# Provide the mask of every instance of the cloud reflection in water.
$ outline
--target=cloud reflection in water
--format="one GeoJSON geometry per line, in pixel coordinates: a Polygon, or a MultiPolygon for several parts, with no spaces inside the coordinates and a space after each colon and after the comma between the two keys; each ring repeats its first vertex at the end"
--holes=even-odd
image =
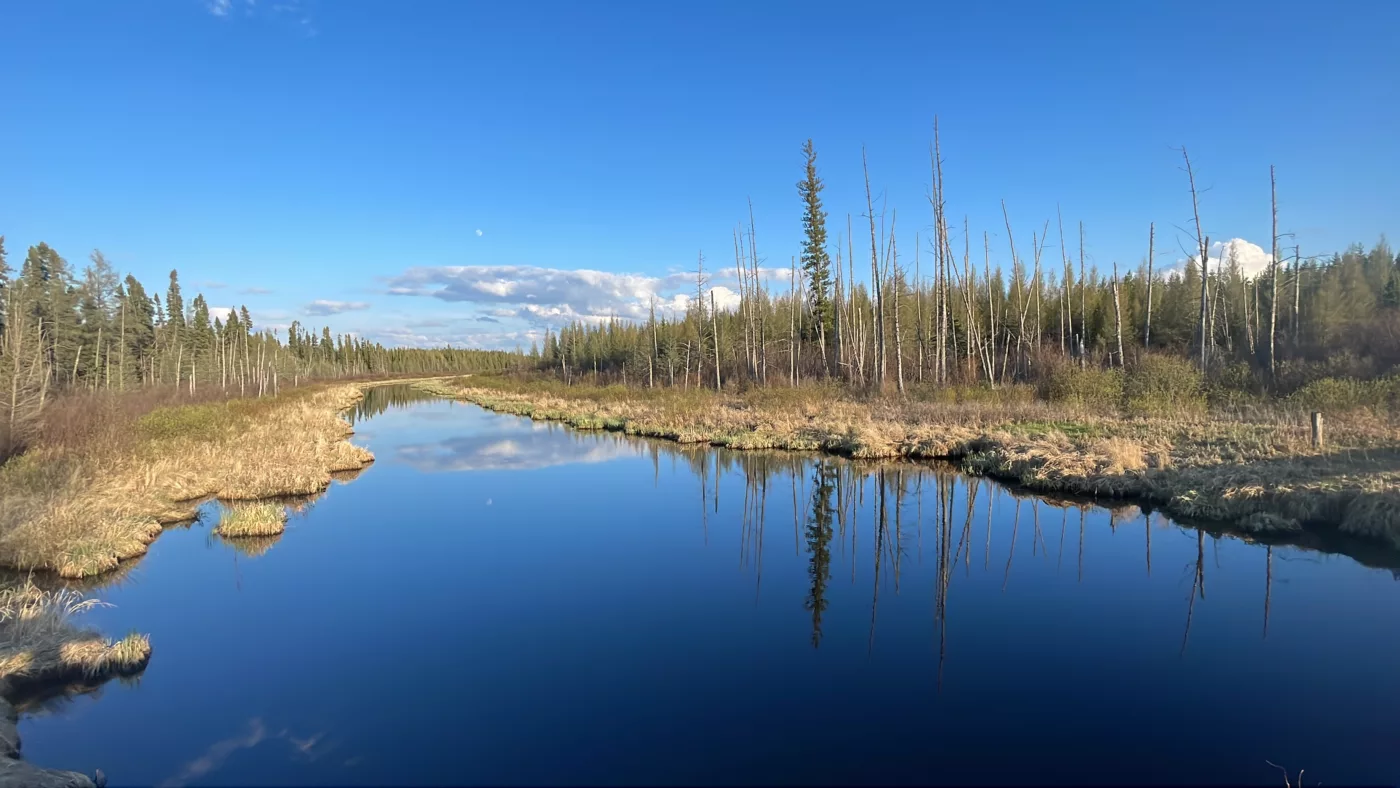
{"type": "Polygon", "coordinates": [[[529,470],[569,464],[598,463],[625,457],[640,456],[642,449],[636,442],[614,434],[578,434],[557,425],[531,424],[523,427],[512,427],[489,433],[455,436],[437,442],[399,446],[396,453],[398,459],[423,472],[440,472],[494,470],[529,470]]]}

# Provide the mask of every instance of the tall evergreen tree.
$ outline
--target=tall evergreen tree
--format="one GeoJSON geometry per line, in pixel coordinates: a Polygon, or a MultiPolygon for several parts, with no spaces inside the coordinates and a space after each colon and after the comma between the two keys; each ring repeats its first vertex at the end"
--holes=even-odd
{"type": "Polygon", "coordinates": [[[190,318],[187,325],[190,338],[190,344],[196,357],[201,357],[211,349],[214,343],[214,335],[210,320],[210,312],[207,302],[202,294],[197,294],[194,300],[190,318]]]}
{"type": "Polygon", "coordinates": [[[825,352],[825,339],[830,330],[834,315],[831,302],[831,289],[832,285],[829,255],[827,249],[826,213],[823,209],[821,195],[824,185],[817,173],[816,164],[816,154],[812,140],[808,139],[804,145],[805,167],[804,179],[796,185],[804,204],[803,225],[804,237],[802,245],[801,263],[807,278],[809,300],[816,326],[825,352]]]}
{"type": "Polygon", "coordinates": [[[169,276],[169,284],[166,296],[165,305],[167,316],[167,324],[175,329],[177,333],[186,326],[186,319],[183,300],[177,270],[171,269],[169,276]]]}

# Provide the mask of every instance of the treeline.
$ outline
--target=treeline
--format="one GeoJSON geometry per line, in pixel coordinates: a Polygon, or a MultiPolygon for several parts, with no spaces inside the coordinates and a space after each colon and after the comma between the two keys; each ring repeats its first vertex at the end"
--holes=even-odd
{"type": "Polygon", "coordinates": [[[43,242],[29,247],[17,273],[10,264],[0,235],[0,458],[13,451],[34,427],[45,407],[58,395],[75,392],[122,392],[142,387],[174,386],[194,392],[211,386],[248,396],[268,394],[303,381],[358,376],[502,371],[520,363],[520,355],[497,351],[391,348],[351,335],[334,335],[327,326],[315,331],[294,321],[285,335],[255,325],[246,306],[223,314],[214,314],[202,293],[186,304],[177,272],[172,270],[163,297],[129,274],[122,278],[100,251],[94,251],[80,274],[55,250],[43,242]]]}
{"type": "Polygon", "coordinates": [[[799,383],[811,379],[834,379],[883,391],[920,383],[993,386],[1042,380],[1047,370],[1070,364],[1105,367],[1132,365],[1144,352],[1172,354],[1188,359],[1213,381],[1257,393],[1285,394],[1321,377],[1370,378],[1387,374],[1400,360],[1400,259],[1383,238],[1369,250],[1358,244],[1331,255],[1306,255],[1296,246],[1281,248],[1276,205],[1260,205],[1261,217],[1273,216],[1274,236],[1263,271],[1246,271],[1233,243],[1224,245],[1221,259],[1209,256],[1210,239],[1203,234],[1189,156],[1182,203],[1193,210],[1192,258],[1166,271],[1154,264],[1164,245],[1153,224],[1143,227],[1143,257],[1135,264],[1087,265],[1084,224],[1065,226],[1059,215],[1026,233],[1019,232],[1003,204],[1005,235],[994,250],[989,232],[973,233],[966,220],[951,225],[937,142],[932,150],[929,221],[919,233],[898,230],[912,221],[876,208],[867,171],[861,216],[847,215],[835,242],[830,244],[815,151],[809,140],[798,194],[804,241],[776,292],[752,219],[734,231],[733,269],[740,296],[736,309],[719,310],[702,254],[697,265],[694,295],[684,316],[578,322],[546,335],[543,345],[531,351],[537,365],[572,381],[582,375],[628,383],[718,387],[799,383]]]}

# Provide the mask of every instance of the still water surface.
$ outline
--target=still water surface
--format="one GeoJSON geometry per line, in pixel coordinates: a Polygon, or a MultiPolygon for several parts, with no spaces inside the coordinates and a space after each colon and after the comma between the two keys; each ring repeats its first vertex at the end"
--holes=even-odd
{"type": "Polygon", "coordinates": [[[358,437],[379,459],[357,478],[302,506],[280,540],[239,550],[212,535],[210,522],[172,529],[102,596],[113,605],[86,616],[106,633],[149,632],[155,655],[143,678],[60,703],[21,724],[25,756],[40,765],[108,773],[113,785],[369,784],[1277,782],[1265,758],[1331,784],[1400,781],[1400,581],[1342,556],[1212,537],[1127,508],[1114,511],[1017,496],[989,482],[917,465],[858,465],[821,457],[727,452],[572,431],[443,401],[397,403],[406,393],[380,390],[357,418],[358,437]]]}

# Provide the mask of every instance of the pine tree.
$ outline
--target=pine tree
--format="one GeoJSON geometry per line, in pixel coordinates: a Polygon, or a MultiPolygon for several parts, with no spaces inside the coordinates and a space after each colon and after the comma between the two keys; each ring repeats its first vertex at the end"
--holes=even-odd
{"type": "Polygon", "coordinates": [[[804,203],[803,228],[804,233],[801,261],[807,279],[808,295],[818,336],[825,356],[826,337],[831,328],[833,317],[831,298],[831,282],[830,259],[827,249],[826,213],[823,209],[821,195],[824,185],[817,173],[816,154],[812,140],[808,139],[802,149],[805,159],[805,178],[796,185],[804,203]]]}
{"type": "Polygon", "coordinates": [[[186,325],[186,319],[183,300],[179,283],[177,270],[171,269],[169,276],[169,285],[167,291],[165,305],[167,316],[167,324],[173,328],[177,337],[180,332],[186,325]]]}
{"type": "Polygon", "coordinates": [[[214,345],[214,335],[210,320],[210,311],[203,294],[197,294],[194,300],[191,315],[187,325],[190,338],[190,345],[196,357],[204,357],[214,345]]]}
{"type": "Polygon", "coordinates": [[[124,339],[124,357],[120,362],[127,380],[139,382],[146,380],[155,345],[154,305],[141,283],[129,274],[125,280],[125,292],[118,294],[119,300],[120,324],[118,328],[122,335],[119,340],[124,339]]]}

